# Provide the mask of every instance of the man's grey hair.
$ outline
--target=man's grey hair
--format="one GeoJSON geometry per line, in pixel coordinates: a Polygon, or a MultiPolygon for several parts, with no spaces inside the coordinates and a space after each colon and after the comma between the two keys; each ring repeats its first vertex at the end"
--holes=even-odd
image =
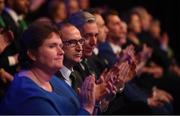
{"type": "Polygon", "coordinates": [[[68,22],[74,25],[79,29],[85,24],[87,23],[96,22],[95,17],[95,16],[88,12],[80,10],[80,11],[77,12],[73,14],[69,17],[68,22]]]}

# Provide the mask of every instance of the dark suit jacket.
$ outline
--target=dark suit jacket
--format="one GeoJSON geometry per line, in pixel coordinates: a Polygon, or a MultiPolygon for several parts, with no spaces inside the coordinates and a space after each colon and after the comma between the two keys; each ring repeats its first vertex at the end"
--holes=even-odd
{"type": "Polygon", "coordinates": [[[95,55],[94,52],[92,56],[87,58],[87,62],[89,66],[89,68],[90,66],[92,71],[93,69],[98,80],[98,78],[99,78],[101,73],[105,70],[106,67],[107,69],[108,63],[109,62],[104,61],[106,60],[102,58],[98,55],[95,55]]]}
{"type": "Polygon", "coordinates": [[[10,67],[9,64],[8,60],[8,56],[11,56],[16,54],[19,53],[19,38],[21,35],[23,31],[22,29],[17,26],[15,22],[9,14],[4,10],[1,15],[4,20],[5,24],[6,24],[6,28],[12,31],[14,35],[14,42],[13,40],[10,44],[4,51],[0,56],[1,61],[0,62],[1,62],[0,65],[2,67],[8,72],[12,74],[16,73],[16,68],[18,67],[14,66],[10,67]]]}
{"type": "Polygon", "coordinates": [[[94,73],[94,69],[91,68],[87,63],[86,61],[86,64],[84,60],[88,60],[87,59],[83,59],[82,61],[73,67],[73,69],[77,71],[80,75],[83,81],[84,81],[85,77],[86,77],[94,73]]]}
{"type": "Polygon", "coordinates": [[[107,61],[108,65],[108,67],[112,67],[117,61],[118,60],[116,54],[114,54],[112,49],[109,43],[108,42],[104,42],[106,43],[103,43],[98,46],[99,50],[99,55],[102,59],[103,58],[104,61],[107,61]]]}
{"type": "Polygon", "coordinates": [[[20,27],[17,26],[15,22],[12,18],[9,14],[7,14],[9,13],[4,10],[1,15],[2,15],[3,18],[7,28],[13,31],[15,38],[15,39],[19,39],[17,38],[20,37],[23,31],[20,27]]]}
{"type": "Polygon", "coordinates": [[[14,45],[12,44],[10,44],[10,45],[6,47],[2,53],[0,55],[0,68],[2,68],[6,70],[8,72],[13,75],[14,74],[17,72],[17,65],[13,66],[10,66],[9,63],[8,56],[11,56],[16,54],[18,52],[14,49],[16,49],[14,45]]]}

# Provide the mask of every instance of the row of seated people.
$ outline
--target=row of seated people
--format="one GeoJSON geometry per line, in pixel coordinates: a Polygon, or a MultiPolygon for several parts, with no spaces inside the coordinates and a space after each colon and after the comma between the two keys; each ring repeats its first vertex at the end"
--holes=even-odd
{"type": "MultiPolygon", "coordinates": [[[[70,24],[59,23],[58,28],[61,33],[61,39],[62,39],[64,54],[63,66],[61,68],[57,73],[57,77],[61,78],[77,92],[78,94],[83,82],[88,84],[86,77],[93,74],[96,78],[96,84],[99,84],[96,89],[99,90],[96,94],[96,106],[100,105],[98,112],[105,114],[138,114],[142,113],[149,114],[153,113],[156,114],[169,114],[178,113],[179,99],[177,91],[179,89],[178,85],[179,81],[179,71],[177,65],[171,63],[172,60],[169,60],[169,56],[173,56],[168,50],[168,39],[166,35],[162,38],[157,34],[153,35],[153,28],[158,28],[156,19],[152,21],[147,33],[140,21],[142,21],[144,16],[141,17],[141,14],[137,11],[140,9],[135,9],[124,19],[126,23],[122,22],[120,18],[116,12],[110,12],[105,14],[104,21],[100,13],[92,11],[92,15],[86,12],[80,11],[70,16],[68,21],[70,24]],[[109,99],[118,91],[117,88],[124,92],[118,92],[113,100],[109,99]],[[103,87],[111,88],[104,93],[101,93],[103,87]],[[73,80],[71,80],[71,72],[75,72],[73,80]],[[132,46],[125,47],[132,43],[136,50],[134,51],[132,46]],[[104,100],[104,96],[108,93],[109,97],[104,100]],[[116,77],[121,79],[114,83],[116,77]],[[108,84],[103,85],[104,80],[108,82],[108,84]],[[143,29],[144,33],[139,34],[143,29]],[[123,47],[127,49],[122,50],[123,47]],[[137,22],[138,26],[134,23],[137,22]],[[136,74],[132,71],[135,70],[136,74]],[[115,88],[114,85],[118,85],[115,88]],[[128,28],[128,31],[125,29],[128,28]]],[[[1,57],[5,57],[9,66],[10,63],[10,59],[15,59],[12,66],[16,65],[14,69],[11,73],[8,65],[8,68],[1,67],[1,75],[11,82],[13,79],[12,75],[16,72],[19,72],[19,66],[16,66],[17,62],[18,51],[22,50],[18,43],[19,39],[17,39],[19,35],[13,29],[4,32],[2,28],[1,34],[3,38],[7,38],[13,48],[12,48],[7,45],[13,53],[9,52],[5,55],[2,54],[1,57]],[[14,34],[14,41],[12,42],[12,31],[14,34]]],[[[33,72],[33,74],[27,75],[36,78],[33,72]]],[[[49,19],[43,18],[41,23],[49,19]]],[[[71,114],[77,114],[73,112],[67,112],[71,114]]],[[[3,60],[2,65],[3,66],[5,62],[3,60]]],[[[150,14],[146,14],[150,17],[150,14]]],[[[8,21],[7,25],[10,24],[8,21]]],[[[86,88],[86,84],[84,84],[86,88]]]]}

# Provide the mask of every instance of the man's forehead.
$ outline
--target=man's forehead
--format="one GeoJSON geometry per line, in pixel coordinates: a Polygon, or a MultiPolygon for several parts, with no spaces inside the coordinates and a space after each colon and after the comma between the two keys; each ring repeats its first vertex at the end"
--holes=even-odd
{"type": "Polygon", "coordinates": [[[100,15],[95,15],[96,17],[96,23],[99,25],[101,25],[105,23],[103,19],[100,15]]]}
{"type": "Polygon", "coordinates": [[[97,27],[97,23],[95,22],[91,22],[93,23],[87,23],[82,27],[87,28],[92,28],[96,29],[97,27]]]}
{"type": "Polygon", "coordinates": [[[75,26],[71,25],[72,26],[64,26],[61,30],[62,33],[70,33],[79,32],[79,31],[75,26]]]}
{"type": "Polygon", "coordinates": [[[80,34],[84,35],[88,35],[86,34],[91,35],[97,35],[99,32],[99,30],[97,26],[96,22],[93,23],[84,25],[83,28],[82,33],[80,34]]]}
{"type": "Polygon", "coordinates": [[[108,20],[109,22],[117,20],[121,21],[119,20],[121,20],[119,16],[117,15],[110,15],[108,18],[108,20]]]}
{"type": "Polygon", "coordinates": [[[65,30],[65,27],[62,31],[62,36],[65,37],[69,37],[76,36],[81,37],[81,35],[78,29],[73,27],[71,28],[66,28],[65,30]]]}

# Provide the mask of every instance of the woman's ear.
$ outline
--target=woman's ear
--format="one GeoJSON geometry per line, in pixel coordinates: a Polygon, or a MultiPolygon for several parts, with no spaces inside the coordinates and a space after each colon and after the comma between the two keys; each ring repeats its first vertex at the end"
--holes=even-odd
{"type": "Polygon", "coordinates": [[[33,61],[37,61],[36,60],[35,54],[33,50],[28,50],[27,53],[28,57],[33,61]]]}

